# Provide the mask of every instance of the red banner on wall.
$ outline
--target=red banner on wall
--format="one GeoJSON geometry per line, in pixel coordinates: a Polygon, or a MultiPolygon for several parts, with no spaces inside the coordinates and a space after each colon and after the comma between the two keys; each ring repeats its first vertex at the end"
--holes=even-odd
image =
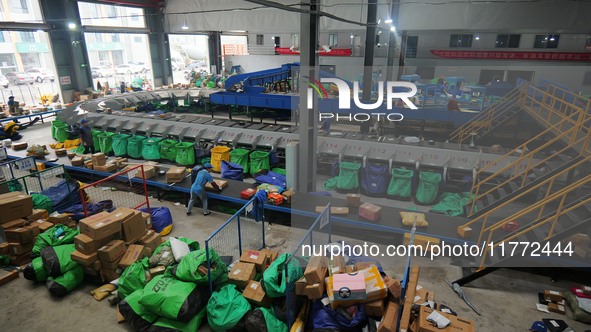
{"type": "MultiPolygon", "coordinates": [[[[318,55],[321,56],[351,56],[352,54],[352,49],[350,48],[333,48],[329,51],[331,52],[326,52],[322,49],[318,51],[318,55]]],[[[296,51],[293,51],[289,48],[280,47],[276,47],[275,50],[278,54],[283,55],[299,55],[300,53],[296,51]]]]}
{"type": "Polygon", "coordinates": [[[591,52],[582,53],[572,52],[537,52],[515,51],[466,51],[435,50],[431,50],[431,53],[442,58],[465,59],[483,59],[506,60],[517,60],[540,61],[574,61],[591,62],[591,52]]]}

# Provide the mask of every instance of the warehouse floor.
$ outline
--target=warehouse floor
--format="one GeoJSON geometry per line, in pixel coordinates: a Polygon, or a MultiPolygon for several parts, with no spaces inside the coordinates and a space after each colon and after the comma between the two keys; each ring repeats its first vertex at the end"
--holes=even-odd
{"type": "MultiPolygon", "coordinates": [[[[461,269],[450,265],[449,259],[441,258],[434,262],[423,259],[414,259],[413,264],[422,266],[419,284],[431,291],[436,292],[435,301],[445,304],[457,312],[459,316],[474,320],[478,331],[490,332],[505,331],[527,331],[533,321],[545,318],[564,319],[576,332],[591,330],[591,326],[579,323],[570,318],[571,313],[567,310],[567,315],[551,314],[536,311],[537,293],[547,289],[560,290],[569,288],[573,283],[564,280],[553,284],[549,278],[511,270],[499,270],[481,279],[474,282],[464,289],[471,301],[481,312],[483,316],[478,316],[447,286],[443,279],[454,280],[461,276],[461,269]]],[[[0,308],[3,308],[4,317],[0,322],[0,331],[21,331],[25,330],[54,331],[131,331],[129,324],[117,324],[115,309],[105,300],[98,302],[88,293],[98,285],[86,283],[62,299],[52,298],[43,284],[35,284],[21,277],[0,288],[0,308]]],[[[158,201],[151,198],[151,206],[168,206],[173,213],[174,227],[170,235],[175,236],[183,236],[197,240],[204,247],[204,240],[230,216],[217,212],[205,217],[201,216],[199,207],[195,208],[192,216],[186,216],[182,201],[158,201]]],[[[268,246],[281,252],[289,252],[301,237],[304,231],[273,223],[266,228],[266,241],[268,246]]],[[[403,273],[404,259],[391,259],[382,261],[385,271],[401,279],[403,273]]],[[[25,141],[35,136],[34,132],[42,128],[49,130],[46,125],[36,127],[25,133],[25,141]]],[[[211,331],[205,325],[200,331],[211,331]]]]}

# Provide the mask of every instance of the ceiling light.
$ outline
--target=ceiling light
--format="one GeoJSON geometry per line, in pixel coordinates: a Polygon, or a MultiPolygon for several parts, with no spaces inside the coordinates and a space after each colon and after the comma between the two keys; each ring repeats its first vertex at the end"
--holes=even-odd
{"type": "Polygon", "coordinates": [[[74,29],[76,28],[76,24],[74,23],[69,23],[68,26],[69,29],[74,29]]]}
{"type": "Polygon", "coordinates": [[[391,19],[386,19],[384,22],[384,23],[389,24],[393,22],[393,20],[391,19]]]}
{"type": "Polygon", "coordinates": [[[186,24],[182,26],[182,30],[188,30],[189,28],[186,24]]]}
{"type": "Polygon", "coordinates": [[[394,26],[393,25],[390,29],[390,31],[395,32],[396,32],[396,27],[394,26]]]}
{"type": "Polygon", "coordinates": [[[479,34],[477,34],[475,38],[475,40],[479,40],[480,38],[479,34]]]}
{"type": "Polygon", "coordinates": [[[550,39],[550,41],[555,41],[555,37],[553,36],[551,36],[550,39]]]}

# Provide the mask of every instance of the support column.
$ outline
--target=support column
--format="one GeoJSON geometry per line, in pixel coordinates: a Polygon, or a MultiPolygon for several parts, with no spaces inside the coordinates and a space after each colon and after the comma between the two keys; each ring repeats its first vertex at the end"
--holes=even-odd
{"type": "Polygon", "coordinates": [[[407,41],[408,38],[407,31],[405,30],[401,32],[401,44],[400,51],[399,64],[397,78],[398,78],[402,76],[404,72],[405,61],[406,57],[407,41]]]}
{"type": "MultiPolygon", "coordinates": [[[[395,53],[396,47],[396,31],[390,31],[389,35],[388,50],[387,67],[387,71],[386,80],[391,81],[397,81],[399,77],[394,76],[395,53]]],[[[393,0],[391,5],[390,12],[390,19],[394,21],[392,24],[395,28],[398,24],[399,6],[399,0],[393,0]]],[[[402,52],[402,48],[401,50],[400,57],[402,57],[406,54],[402,52]]]]}
{"type": "Polygon", "coordinates": [[[302,5],[302,9],[309,10],[314,13],[302,13],[300,32],[301,36],[300,49],[299,98],[299,138],[297,167],[298,171],[297,185],[296,189],[301,192],[311,192],[316,191],[317,144],[317,139],[316,135],[318,119],[318,100],[314,93],[308,96],[308,83],[317,77],[318,73],[318,54],[316,53],[318,41],[319,15],[313,12],[319,11],[320,4],[320,0],[311,0],[309,4],[302,5]],[[308,109],[309,102],[313,105],[312,109],[308,109]],[[314,98],[310,102],[308,97],[314,98]]]}
{"type": "Polygon", "coordinates": [[[150,49],[150,57],[152,65],[154,80],[154,86],[168,85],[168,84],[172,83],[172,71],[170,57],[170,48],[168,38],[164,31],[164,16],[160,9],[153,8],[144,8],[147,26],[152,31],[148,34],[150,49]]]}
{"type": "Polygon", "coordinates": [[[223,66],[222,61],[221,38],[221,32],[210,32],[208,35],[208,39],[210,66],[215,66],[215,72],[212,72],[212,74],[217,74],[221,73],[222,67],[223,66]]]}
{"type": "MultiPolygon", "coordinates": [[[[364,60],[363,89],[362,96],[362,100],[366,103],[371,100],[372,80],[374,57],[374,53],[376,41],[377,13],[377,0],[369,0],[368,3],[367,25],[366,32],[366,38],[364,60]]],[[[361,133],[368,133],[370,126],[369,120],[361,123],[360,129],[361,133]]]]}

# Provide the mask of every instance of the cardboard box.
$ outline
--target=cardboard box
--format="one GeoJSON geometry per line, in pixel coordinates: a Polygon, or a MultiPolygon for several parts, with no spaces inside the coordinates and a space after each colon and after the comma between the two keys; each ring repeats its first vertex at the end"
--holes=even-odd
{"type": "Polygon", "coordinates": [[[48,219],[49,216],[47,211],[43,209],[34,209],[32,212],[32,214],[26,217],[28,218],[25,218],[29,221],[36,221],[41,219],[46,220],[44,219],[48,219]]]}
{"type": "Polygon", "coordinates": [[[93,164],[91,160],[87,160],[85,161],[84,162],[84,166],[88,169],[93,169],[93,164]]]}
{"type": "MultiPolygon", "coordinates": [[[[214,179],[214,181],[218,186],[221,190],[222,189],[228,186],[228,181],[224,180],[214,179]]],[[[212,187],[211,183],[207,182],[204,187],[205,187],[206,190],[214,190],[213,185],[212,187]]]]}
{"type": "Polygon", "coordinates": [[[304,276],[301,276],[295,283],[295,291],[296,295],[306,296],[305,295],[305,289],[308,284],[307,281],[304,276]]]}
{"type": "Polygon", "coordinates": [[[377,317],[381,318],[385,314],[386,308],[385,301],[383,300],[379,300],[375,301],[369,302],[365,304],[365,312],[367,316],[377,317]]]}
{"type": "Polygon", "coordinates": [[[93,253],[97,251],[102,247],[113,240],[117,240],[121,238],[121,233],[115,233],[110,236],[103,239],[95,240],[91,238],[86,235],[82,234],[75,236],[74,240],[75,248],[82,253],[88,255],[93,253]]]}
{"type": "Polygon", "coordinates": [[[86,267],[91,266],[97,261],[98,261],[98,257],[97,252],[95,252],[89,255],[85,254],[82,253],[78,251],[74,251],[71,255],[71,259],[76,262],[86,267]]]}
{"type": "Polygon", "coordinates": [[[354,270],[357,271],[359,271],[370,268],[371,267],[378,267],[378,263],[375,261],[359,261],[354,263],[354,270]]]}
{"type": "Polygon", "coordinates": [[[104,172],[113,172],[117,170],[117,168],[116,164],[112,163],[108,163],[106,164],[101,166],[93,165],[93,169],[97,171],[104,172]]]}
{"type": "Polygon", "coordinates": [[[404,305],[403,310],[400,321],[400,332],[407,332],[410,325],[411,312],[414,301],[414,299],[420,273],[420,266],[411,266],[411,270],[409,276],[407,287],[407,289],[404,300],[404,305]]]}
{"type": "Polygon", "coordinates": [[[420,285],[417,285],[414,298],[414,303],[417,304],[422,304],[426,302],[427,301],[428,291],[428,290],[424,288],[420,285]]]}
{"type": "MultiPolygon", "coordinates": [[[[155,177],[157,174],[156,168],[153,166],[148,166],[144,165],[143,167],[144,171],[144,175],[145,179],[149,179],[155,177]]],[[[137,172],[135,176],[137,178],[142,178],[142,174],[141,172],[137,172]]]]}
{"type": "Polygon", "coordinates": [[[457,230],[458,235],[459,235],[464,238],[469,237],[471,237],[473,233],[473,231],[471,227],[467,227],[459,226],[457,230]]]}
{"type": "Polygon", "coordinates": [[[317,300],[322,299],[323,296],[325,292],[325,285],[324,281],[319,283],[306,285],[305,289],[304,290],[304,295],[308,297],[309,300],[317,300]]]}
{"type": "Polygon", "coordinates": [[[240,262],[251,263],[255,265],[257,273],[258,272],[264,272],[266,268],[266,254],[262,252],[253,250],[247,250],[249,251],[244,251],[241,257],[240,258],[240,262]]]}
{"type": "Polygon", "coordinates": [[[120,240],[112,240],[97,250],[98,258],[102,264],[116,261],[121,258],[126,252],[126,248],[124,242],[120,240]]]}
{"type": "Polygon", "coordinates": [[[117,233],[121,233],[121,222],[126,218],[122,217],[118,217],[114,212],[108,215],[92,218],[93,217],[82,219],[79,223],[80,233],[86,235],[91,238],[95,240],[103,239],[117,233]]]}
{"type": "Polygon", "coordinates": [[[250,280],[247,285],[242,294],[247,300],[256,306],[263,307],[269,307],[271,304],[271,300],[266,294],[263,288],[259,282],[252,280],[250,280]]]}
{"type": "Polygon", "coordinates": [[[336,274],[332,276],[332,280],[333,288],[332,286],[333,296],[335,301],[348,301],[365,300],[366,298],[365,276],[363,272],[359,272],[354,274],[336,274]]]}
{"type": "Polygon", "coordinates": [[[377,332],[397,332],[398,324],[397,325],[398,319],[399,305],[394,302],[388,301],[385,313],[379,325],[378,324],[377,332]]]}
{"type": "Polygon", "coordinates": [[[547,301],[554,302],[561,302],[565,299],[564,298],[559,291],[545,290],[544,293],[544,297],[547,301]]]}
{"type": "Polygon", "coordinates": [[[92,154],[91,159],[93,165],[96,166],[104,166],[106,163],[107,158],[104,153],[94,153],[96,154],[92,154]]]}
{"type": "Polygon", "coordinates": [[[68,225],[72,223],[72,221],[73,221],[69,215],[65,214],[57,214],[55,215],[50,215],[48,218],[48,222],[49,222],[55,225],[56,224],[68,225]]]}
{"type": "Polygon", "coordinates": [[[368,302],[386,298],[388,293],[385,283],[377,267],[372,265],[371,267],[360,271],[358,273],[364,273],[365,290],[366,296],[365,301],[368,302]]]}
{"type": "Polygon", "coordinates": [[[0,255],[9,255],[10,253],[10,247],[8,242],[3,242],[1,243],[0,244],[0,255]]]}
{"type": "Polygon", "coordinates": [[[155,267],[150,269],[149,271],[152,278],[158,275],[164,274],[165,270],[166,272],[166,267],[164,266],[157,266],[155,267]]]}
{"type": "Polygon", "coordinates": [[[394,299],[399,299],[401,295],[401,284],[399,280],[394,278],[392,278],[386,275],[383,278],[389,293],[394,299]]]}
{"type": "Polygon", "coordinates": [[[162,242],[162,240],[160,234],[152,230],[150,230],[140,239],[139,243],[145,247],[150,251],[150,256],[154,251],[162,242]]]}
{"type": "Polygon", "coordinates": [[[103,267],[102,267],[100,271],[100,273],[102,280],[106,283],[110,282],[120,277],[122,272],[122,270],[118,268],[116,269],[107,269],[103,267]]]}
{"type": "Polygon", "coordinates": [[[583,294],[587,295],[591,295],[591,286],[588,286],[582,285],[581,288],[583,294]]]}
{"type": "Polygon", "coordinates": [[[549,303],[548,304],[548,310],[551,312],[562,314],[565,314],[565,308],[563,304],[560,304],[551,302],[549,303]]]}
{"type": "Polygon", "coordinates": [[[32,197],[26,194],[19,192],[12,192],[0,195],[0,211],[3,211],[0,214],[0,224],[6,223],[6,222],[26,217],[32,214],[33,206],[32,197]]]}
{"type": "Polygon", "coordinates": [[[328,268],[328,258],[323,256],[312,256],[309,260],[305,270],[304,275],[309,285],[310,284],[315,284],[323,282],[327,274],[328,268]]]}
{"type": "Polygon", "coordinates": [[[234,265],[229,274],[228,278],[230,283],[234,284],[240,289],[244,289],[248,284],[250,280],[254,279],[256,272],[256,267],[253,263],[238,262],[234,264],[234,265]]]}
{"type": "Polygon", "coordinates": [[[266,264],[269,265],[278,257],[279,253],[276,251],[270,249],[264,248],[259,251],[263,253],[267,256],[266,257],[267,261],[266,264]]]}
{"type": "MultiPolygon", "coordinates": [[[[330,213],[336,215],[344,215],[349,214],[349,208],[347,207],[331,207],[330,209],[330,213]]],[[[321,213],[325,208],[325,206],[316,206],[315,211],[317,213],[321,213]]]]}
{"type": "MultiPolygon", "coordinates": [[[[414,238],[413,245],[417,246],[421,246],[425,251],[430,252],[433,246],[438,246],[440,242],[441,241],[437,238],[421,235],[415,234],[414,238]]],[[[405,233],[404,236],[404,244],[408,246],[409,245],[410,245],[411,234],[409,233],[405,233]]]]}
{"type": "Polygon", "coordinates": [[[292,200],[294,195],[295,195],[295,191],[294,191],[290,189],[283,192],[282,195],[284,196],[285,200],[287,203],[291,203],[292,200]]]}
{"type": "Polygon", "coordinates": [[[9,262],[11,265],[20,266],[24,265],[30,262],[31,260],[31,252],[29,252],[19,256],[10,255],[9,258],[9,262]]]}
{"type": "Polygon", "coordinates": [[[419,313],[417,327],[418,325],[418,332],[475,332],[475,326],[473,321],[462,318],[444,313],[440,312],[440,313],[452,322],[444,329],[440,329],[433,325],[427,321],[427,317],[435,310],[425,306],[421,306],[419,313]]]}
{"type": "Polygon", "coordinates": [[[5,238],[7,242],[12,243],[27,244],[33,242],[35,237],[40,234],[39,228],[36,224],[27,226],[16,228],[5,230],[5,238]]]}
{"type": "Polygon", "coordinates": [[[242,191],[241,190],[240,197],[243,199],[250,199],[256,194],[257,190],[252,188],[249,188],[242,191]]]}
{"type": "Polygon", "coordinates": [[[26,142],[19,142],[17,143],[12,143],[12,147],[14,151],[18,151],[27,149],[28,147],[28,143],[26,142]]]}
{"type": "Polygon", "coordinates": [[[101,267],[101,269],[111,270],[112,271],[119,270],[123,271],[124,270],[120,268],[119,264],[123,256],[120,257],[111,262],[100,261],[101,267]]]}
{"type": "Polygon", "coordinates": [[[146,224],[140,212],[132,210],[134,213],[132,216],[122,221],[123,240],[127,242],[132,242],[137,241],[145,235],[146,231],[146,224]]]}
{"type": "Polygon", "coordinates": [[[76,153],[74,152],[69,152],[68,151],[67,156],[69,159],[74,159],[72,158],[76,157],[76,153]]]}
{"type": "Polygon", "coordinates": [[[329,262],[329,273],[331,274],[346,273],[346,267],[345,260],[343,256],[335,256],[329,262]]]}
{"type": "Polygon", "coordinates": [[[381,215],[381,207],[373,204],[369,203],[366,202],[359,206],[359,216],[364,219],[372,221],[376,221],[380,219],[381,215]]]}
{"type": "Polygon", "coordinates": [[[19,276],[19,272],[17,271],[11,271],[13,272],[4,273],[0,275],[0,286],[2,286],[8,283],[13,280],[17,279],[19,276]]]}
{"type": "Polygon", "coordinates": [[[123,269],[125,269],[138,260],[149,255],[145,247],[141,245],[130,245],[119,263],[119,266],[123,269]]]}
{"type": "Polygon", "coordinates": [[[27,253],[31,252],[34,246],[34,242],[33,241],[26,244],[14,243],[9,243],[8,242],[9,246],[10,255],[17,256],[23,255],[27,253]]]}
{"type": "Polygon", "coordinates": [[[72,158],[71,161],[72,166],[83,166],[84,162],[84,161],[83,157],[79,156],[76,156],[72,158]]]}
{"type": "Polygon", "coordinates": [[[68,153],[67,149],[63,148],[58,148],[60,149],[56,149],[55,152],[56,156],[60,157],[62,156],[66,156],[68,153]]]}
{"type": "Polygon", "coordinates": [[[361,204],[361,198],[360,194],[354,194],[350,193],[348,194],[347,195],[347,206],[352,207],[359,207],[361,204]]]}
{"type": "Polygon", "coordinates": [[[30,222],[24,219],[17,219],[5,223],[1,225],[0,224],[0,228],[4,230],[17,228],[22,227],[29,225],[30,225],[30,222]]]}
{"type": "Polygon", "coordinates": [[[181,167],[173,166],[166,173],[166,181],[169,183],[178,183],[183,181],[186,175],[186,169],[185,167],[181,167]]]}

